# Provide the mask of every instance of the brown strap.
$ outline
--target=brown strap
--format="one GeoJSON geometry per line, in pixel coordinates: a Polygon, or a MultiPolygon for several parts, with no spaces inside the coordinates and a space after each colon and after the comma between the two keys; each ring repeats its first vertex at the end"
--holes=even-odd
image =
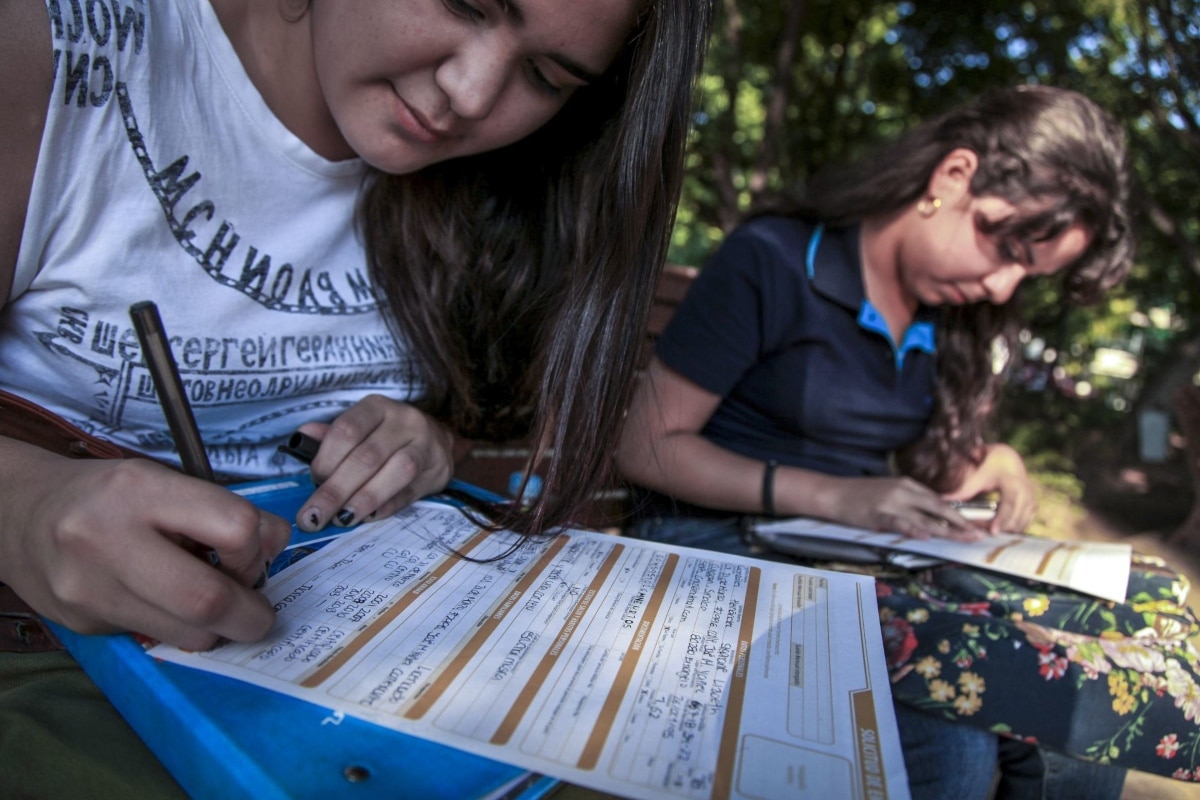
{"type": "Polygon", "coordinates": [[[48,626],[36,612],[31,609],[8,585],[0,584],[0,652],[36,653],[59,650],[63,647],[48,626]]]}
{"type": "Polygon", "coordinates": [[[29,443],[66,457],[114,459],[137,457],[136,453],[88,433],[82,430],[56,414],[31,401],[0,389],[0,435],[29,443]]]}

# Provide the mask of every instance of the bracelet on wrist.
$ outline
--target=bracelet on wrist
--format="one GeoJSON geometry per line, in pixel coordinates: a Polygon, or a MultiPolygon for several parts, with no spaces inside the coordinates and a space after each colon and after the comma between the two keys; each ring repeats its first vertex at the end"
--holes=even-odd
{"type": "Polygon", "coordinates": [[[762,511],[765,516],[775,516],[774,497],[774,479],[776,467],[778,466],[777,461],[772,459],[766,462],[762,480],[761,497],[761,501],[762,511]]]}

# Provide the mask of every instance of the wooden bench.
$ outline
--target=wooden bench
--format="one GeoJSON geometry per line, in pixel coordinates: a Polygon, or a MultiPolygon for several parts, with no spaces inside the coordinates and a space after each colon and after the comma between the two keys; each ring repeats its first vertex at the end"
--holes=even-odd
{"type": "MultiPolygon", "coordinates": [[[[483,443],[476,445],[456,467],[455,477],[506,497],[511,497],[531,455],[530,442],[523,440],[495,444],[483,443]]],[[[697,268],[668,264],[663,271],[656,289],[646,327],[646,333],[640,358],[640,366],[644,367],[649,362],[654,346],[697,273],[697,268]]],[[[628,512],[629,491],[618,479],[607,485],[598,487],[585,511],[575,523],[581,526],[600,529],[620,527],[628,512]]]]}

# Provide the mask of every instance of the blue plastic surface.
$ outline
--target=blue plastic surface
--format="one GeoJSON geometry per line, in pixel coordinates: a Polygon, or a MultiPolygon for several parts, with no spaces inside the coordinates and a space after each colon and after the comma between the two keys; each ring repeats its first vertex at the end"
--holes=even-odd
{"type": "MultiPolygon", "coordinates": [[[[187,792],[197,798],[390,798],[480,798],[498,795],[533,800],[547,794],[558,782],[512,766],[335,713],[314,704],[233,679],[154,659],[130,635],[82,636],[53,625],[62,642],[187,792]]],[[[309,483],[249,496],[257,505],[289,518],[312,489],[309,483]]],[[[307,535],[295,530],[294,541],[307,535]]]]}

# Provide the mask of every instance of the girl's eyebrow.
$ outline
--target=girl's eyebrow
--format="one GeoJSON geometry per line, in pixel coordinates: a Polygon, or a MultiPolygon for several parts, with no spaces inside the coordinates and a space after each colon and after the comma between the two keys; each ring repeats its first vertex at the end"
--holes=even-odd
{"type": "MultiPolygon", "coordinates": [[[[591,70],[569,57],[560,53],[548,53],[546,56],[575,78],[585,83],[593,83],[601,79],[602,75],[591,70]]],[[[523,26],[526,18],[519,0],[496,0],[499,6],[515,27],[523,26]]]]}

